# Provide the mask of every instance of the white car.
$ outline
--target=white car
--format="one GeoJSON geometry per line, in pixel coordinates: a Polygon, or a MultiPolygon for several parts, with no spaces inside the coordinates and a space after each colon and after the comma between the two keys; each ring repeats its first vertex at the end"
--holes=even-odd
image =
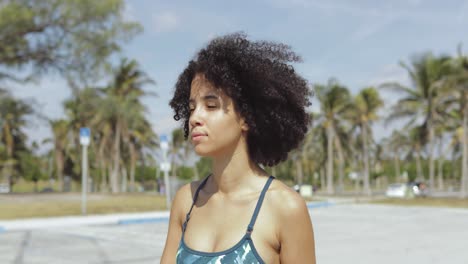
{"type": "Polygon", "coordinates": [[[386,194],[387,197],[392,197],[403,198],[408,196],[408,185],[404,183],[394,183],[396,184],[392,184],[387,187],[386,194]]]}

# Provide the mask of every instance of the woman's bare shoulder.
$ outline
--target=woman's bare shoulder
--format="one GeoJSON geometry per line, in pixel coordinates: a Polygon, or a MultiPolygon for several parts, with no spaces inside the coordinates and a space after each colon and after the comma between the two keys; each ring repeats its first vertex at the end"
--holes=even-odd
{"type": "Polygon", "coordinates": [[[189,183],[185,184],[181,187],[177,191],[173,201],[173,206],[177,208],[175,209],[179,212],[187,213],[191,206],[193,202],[193,200],[196,190],[199,186],[201,184],[202,180],[196,180],[198,181],[193,181],[189,183]]]}
{"type": "Polygon", "coordinates": [[[300,214],[307,212],[307,207],[304,198],[302,197],[295,191],[290,187],[286,185],[279,180],[272,181],[270,188],[270,197],[269,199],[273,209],[278,215],[283,216],[290,216],[300,214]]]}

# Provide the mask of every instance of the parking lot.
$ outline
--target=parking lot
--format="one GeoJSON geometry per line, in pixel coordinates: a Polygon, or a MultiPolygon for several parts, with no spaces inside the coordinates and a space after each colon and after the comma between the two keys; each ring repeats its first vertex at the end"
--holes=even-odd
{"type": "MultiPolygon", "coordinates": [[[[328,207],[310,208],[315,231],[317,263],[322,264],[357,263],[357,264],[434,263],[467,264],[468,260],[467,240],[468,236],[468,209],[460,209],[411,207],[401,207],[380,205],[352,204],[339,204],[328,207]]],[[[0,233],[0,263],[5,264],[55,263],[59,264],[78,263],[159,263],[166,236],[167,226],[166,220],[162,222],[120,225],[81,226],[18,231],[9,231],[0,233]]]]}

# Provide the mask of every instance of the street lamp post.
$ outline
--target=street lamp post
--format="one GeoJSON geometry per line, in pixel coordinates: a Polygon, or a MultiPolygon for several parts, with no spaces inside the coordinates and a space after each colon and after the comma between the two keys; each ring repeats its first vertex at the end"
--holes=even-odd
{"type": "Polygon", "coordinates": [[[87,175],[88,165],[87,148],[90,142],[90,129],[86,127],[82,127],[84,128],[80,128],[80,143],[82,146],[82,201],[81,205],[83,215],[86,215],[86,204],[87,198],[86,200],[87,190],[87,175]]]}
{"type": "Polygon", "coordinates": [[[162,151],[163,157],[163,161],[161,164],[161,169],[164,173],[165,195],[166,193],[166,205],[169,210],[171,206],[170,181],[169,177],[170,163],[168,162],[167,153],[169,146],[168,140],[166,135],[161,135],[160,138],[160,146],[162,151]]]}

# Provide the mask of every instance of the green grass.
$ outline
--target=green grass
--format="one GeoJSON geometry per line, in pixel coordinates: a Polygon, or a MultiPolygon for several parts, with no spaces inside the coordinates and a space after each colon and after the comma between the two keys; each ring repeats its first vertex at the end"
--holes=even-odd
{"type": "MultiPolygon", "coordinates": [[[[81,195],[78,193],[68,193],[66,194],[7,194],[0,195],[0,219],[4,220],[9,219],[14,219],[38,217],[47,217],[77,215],[81,215],[81,195]]],[[[166,209],[165,197],[154,194],[89,194],[87,201],[87,214],[102,214],[136,212],[153,211],[166,209]]]]}
{"type": "MultiPolygon", "coordinates": [[[[13,185],[12,192],[15,193],[33,193],[35,190],[35,186],[34,182],[22,180],[19,180],[18,182],[13,185]]],[[[54,191],[58,191],[59,190],[59,186],[58,182],[51,183],[48,181],[44,180],[40,180],[37,184],[37,188],[38,192],[47,187],[51,187],[54,191]]],[[[72,181],[71,184],[71,190],[76,192],[80,192],[81,185],[74,181],[72,181]]]]}
{"type": "Polygon", "coordinates": [[[371,203],[378,204],[400,205],[403,206],[422,206],[443,207],[464,208],[468,208],[468,199],[452,198],[442,198],[422,197],[418,197],[413,199],[407,199],[387,198],[371,201],[371,203]]]}

